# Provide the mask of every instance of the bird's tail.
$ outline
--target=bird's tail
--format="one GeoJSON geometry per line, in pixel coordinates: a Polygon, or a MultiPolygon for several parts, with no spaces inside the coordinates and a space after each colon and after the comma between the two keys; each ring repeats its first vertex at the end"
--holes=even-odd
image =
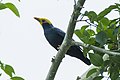
{"type": "Polygon", "coordinates": [[[90,65],[91,65],[91,64],[90,60],[86,57],[84,57],[83,52],[78,53],[80,54],[76,53],[72,56],[75,57],[79,59],[85,63],[85,64],[90,65]]]}
{"type": "MultiPolygon", "coordinates": [[[[91,63],[89,59],[87,58],[83,58],[85,59],[81,59],[85,64],[90,65],[91,65],[91,63]]],[[[79,57],[79,59],[80,59],[80,58],[79,57]]]]}
{"type": "Polygon", "coordinates": [[[83,53],[80,48],[79,46],[71,46],[67,53],[69,55],[73,57],[75,57],[79,59],[85,63],[85,64],[90,65],[91,65],[91,63],[89,59],[85,57],[84,57],[83,53]]]}

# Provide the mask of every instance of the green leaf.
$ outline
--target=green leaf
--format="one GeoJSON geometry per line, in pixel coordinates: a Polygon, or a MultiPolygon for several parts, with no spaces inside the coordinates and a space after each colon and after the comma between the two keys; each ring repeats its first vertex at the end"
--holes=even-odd
{"type": "Polygon", "coordinates": [[[89,12],[87,11],[85,11],[84,16],[87,16],[89,12]]]}
{"type": "Polygon", "coordinates": [[[108,26],[110,22],[108,18],[104,17],[100,20],[101,23],[102,21],[102,23],[105,27],[106,29],[107,27],[108,26]]]}
{"type": "Polygon", "coordinates": [[[117,35],[112,34],[114,33],[114,29],[108,29],[106,30],[105,31],[105,32],[107,36],[109,39],[110,40],[114,41],[112,42],[117,42],[117,35]]]}
{"type": "Polygon", "coordinates": [[[92,38],[89,38],[88,44],[93,45],[97,42],[96,41],[94,37],[90,37],[92,38]]]}
{"type": "Polygon", "coordinates": [[[110,65],[110,60],[105,60],[103,64],[104,64],[104,67],[110,65]]]}
{"type": "Polygon", "coordinates": [[[120,65],[120,56],[110,56],[110,59],[112,62],[117,64],[120,65]]]}
{"type": "Polygon", "coordinates": [[[96,33],[92,30],[91,29],[87,29],[87,32],[91,35],[89,36],[94,36],[95,34],[96,33]]]}
{"type": "Polygon", "coordinates": [[[120,11],[120,4],[119,3],[115,3],[119,11],[120,11]]]}
{"type": "Polygon", "coordinates": [[[90,60],[93,65],[97,66],[101,66],[103,63],[102,55],[101,57],[99,54],[95,54],[89,53],[90,60]]]}
{"type": "Polygon", "coordinates": [[[103,45],[107,42],[108,38],[105,32],[102,31],[100,32],[96,35],[96,40],[99,44],[103,45]]]}
{"type": "Polygon", "coordinates": [[[16,77],[12,77],[11,80],[25,80],[21,77],[15,76],[16,77]]]}
{"type": "Polygon", "coordinates": [[[89,27],[89,25],[85,25],[81,27],[80,32],[83,33],[85,32],[83,31],[87,30],[85,29],[89,27]]]}
{"type": "Polygon", "coordinates": [[[85,43],[88,43],[89,41],[90,36],[88,32],[85,30],[88,26],[82,26],[82,28],[78,30],[75,30],[75,33],[79,38],[81,40],[85,43]]]}
{"type": "Polygon", "coordinates": [[[108,49],[113,50],[114,48],[114,44],[108,44],[108,49]]]}
{"type": "Polygon", "coordinates": [[[0,3],[0,10],[7,8],[5,5],[6,4],[0,3]]]}
{"type": "Polygon", "coordinates": [[[108,18],[104,17],[98,22],[97,31],[97,32],[104,31],[108,28],[110,22],[108,18]]]}
{"type": "Polygon", "coordinates": [[[102,23],[100,22],[99,22],[97,27],[96,30],[98,32],[104,31],[104,28],[102,23]]]}
{"type": "Polygon", "coordinates": [[[14,4],[10,3],[5,3],[5,6],[11,10],[16,16],[20,17],[18,10],[15,6],[14,4]]]}
{"type": "Polygon", "coordinates": [[[120,27],[119,26],[115,28],[113,32],[113,35],[117,35],[120,31],[120,27]]]}
{"type": "Polygon", "coordinates": [[[98,16],[97,20],[99,21],[100,20],[109,13],[114,9],[118,8],[117,7],[116,5],[112,5],[110,6],[98,14],[98,16]]]}
{"type": "MultiPolygon", "coordinates": [[[[99,54],[97,55],[103,56],[105,54],[100,52],[99,52],[95,50],[93,50],[94,54],[99,54]]],[[[102,47],[98,46],[101,48],[102,48],[102,47]]],[[[103,49],[104,49],[105,48],[103,48],[103,49]]]]}
{"type": "Polygon", "coordinates": [[[4,70],[6,74],[8,74],[11,78],[13,73],[15,74],[15,72],[12,66],[8,65],[5,65],[5,66],[4,70]]]}
{"type": "Polygon", "coordinates": [[[86,76],[86,78],[87,78],[93,74],[93,73],[97,72],[97,68],[94,68],[90,70],[89,71],[86,76]]]}
{"type": "Polygon", "coordinates": [[[88,48],[84,48],[83,46],[83,53],[86,58],[87,54],[90,50],[88,48]]]}
{"type": "Polygon", "coordinates": [[[119,77],[115,80],[120,80],[120,77],[119,77]]]}
{"type": "Polygon", "coordinates": [[[110,75],[111,80],[116,80],[119,76],[119,70],[118,66],[114,65],[111,65],[110,69],[109,67],[110,75]]]}
{"type": "Polygon", "coordinates": [[[117,49],[117,45],[116,45],[112,43],[111,43],[109,44],[108,45],[108,49],[112,50],[116,50],[117,49]]]}
{"type": "Polygon", "coordinates": [[[97,14],[93,11],[91,11],[87,13],[87,15],[90,20],[90,22],[94,23],[94,20],[95,22],[97,18],[97,14]]]}
{"type": "Polygon", "coordinates": [[[81,37],[80,40],[87,44],[89,43],[89,37],[87,36],[83,36],[85,37],[81,37]]]}
{"type": "Polygon", "coordinates": [[[80,40],[86,43],[88,43],[89,39],[88,33],[85,31],[82,33],[82,30],[75,30],[75,34],[77,35],[80,40]]]}
{"type": "Polygon", "coordinates": [[[117,19],[110,20],[109,27],[111,29],[113,29],[117,27],[116,25],[119,23],[119,18],[115,18],[117,19]]]}
{"type": "Polygon", "coordinates": [[[93,79],[94,80],[102,80],[103,76],[98,76],[93,79]]]}
{"type": "Polygon", "coordinates": [[[96,33],[92,30],[90,29],[84,30],[88,27],[84,26],[86,27],[83,27],[79,30],[75,30],[75,34],[79,37],[80,40],[87,44],[93,44],[94,46],[95,42],[95,38],[94,37],[90,37],[90,36],[94,36],[95,34],[96,33]]]}
{"type": "Polygon", "coordinates": [[[80,33],[80,29],[75,30],[74,32],[77,36],[79,38],[83,36],[81,32],[80,33]]]}

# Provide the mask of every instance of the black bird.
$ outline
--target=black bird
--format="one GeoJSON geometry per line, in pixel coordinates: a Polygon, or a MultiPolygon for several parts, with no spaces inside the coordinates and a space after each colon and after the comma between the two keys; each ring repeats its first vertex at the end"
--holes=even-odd
{"type": "MultiPolygon", "coordinates": [[[[58,50],[58,48],[62,43],[65,36],[65,32],[64,32],[61,30],[53,26],[52,24],[48,19],[44,18],[40,18],[34,17],[34,19],[36,19],[42,26],[44,30],[44,34],[47,40],[50,44],[52,46],[57,50],[58,50]]],[[[84,57],[83,52],[82,52],[80,47],[75,45],[76,46],[71,46],[67,52],[66,54],[71,56],[74,57],[75,57],[83,61],[85,64],[90,65],[91,63],[89,59],[84,57]]]]}

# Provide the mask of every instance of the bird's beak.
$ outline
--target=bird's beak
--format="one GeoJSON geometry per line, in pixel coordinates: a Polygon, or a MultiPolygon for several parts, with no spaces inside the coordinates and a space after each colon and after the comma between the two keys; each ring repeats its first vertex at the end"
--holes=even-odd
{"type": "Polygon", "coordinates": [[[35,17],[33,18],[36,19],[38,21],[40,21],[39,18],[35,17]]]}
{"type": "Polygon", "coordinates": [[[36,17],[33,18],[36,20],[42,25],[41,19],[36,17]]]}

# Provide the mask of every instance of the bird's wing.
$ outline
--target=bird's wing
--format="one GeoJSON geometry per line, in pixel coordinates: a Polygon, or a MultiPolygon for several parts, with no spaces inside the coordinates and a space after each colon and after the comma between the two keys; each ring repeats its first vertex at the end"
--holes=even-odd
{"type": "MultiPolygon", "coordinates": [[[[53,27],[53,28],[60,36],[64,38],[65,36],[65,32],[59,29],[60,28],[53,27]]],[[[75,40],[73,39],[72,39],[73,41],[75,40]]]]}
{"type": "MultiPolygon", "coordinates": [[[[64,32],[58,28],[54,28],[56,27],[52,28],[55,29],[56,32],[63,37],[65,37],[65,32],[64,32]]],[[[79,49],[82,50],[82,49],[78,46],[75,47],[79,49]]],[[[73,41],[75,40],[73,39],[72,39],[73,41]]]]}
{"type": "Polygon", "coordinates": [[[56,31],[60,36],[64,38],[65,36],[65,32],[55,27],[53,27],[54,31],[56,31]]]}

